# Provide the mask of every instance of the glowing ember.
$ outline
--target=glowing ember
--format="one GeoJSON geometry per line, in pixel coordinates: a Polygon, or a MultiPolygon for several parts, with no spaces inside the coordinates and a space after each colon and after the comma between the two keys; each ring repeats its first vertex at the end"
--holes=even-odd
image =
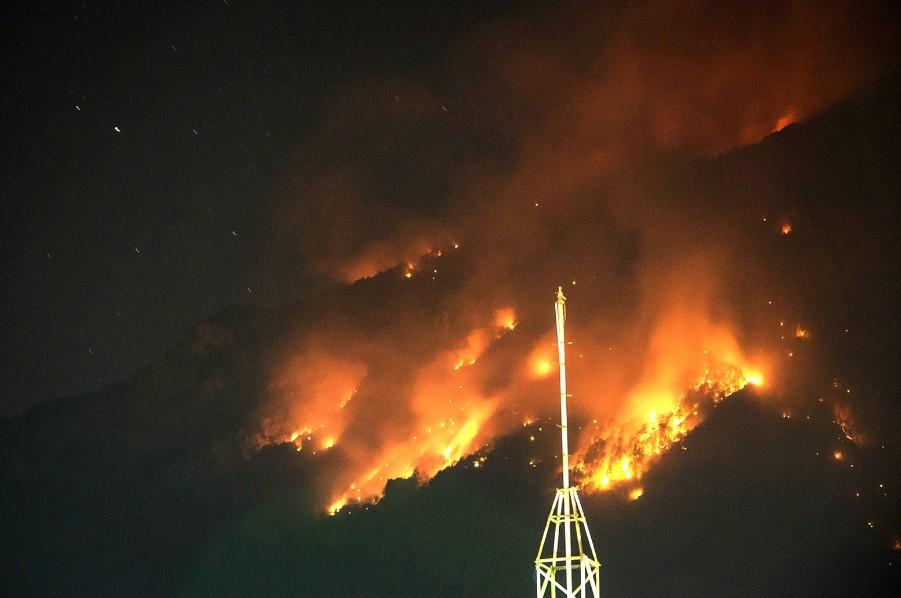
{"type": "Polygon", "coordinates": [[[628,496],[630,501],[634,501],[638,499],[642,496],[644,492],[643,488],[637,487],[630,491],[628,496]]]}
{"type": "Polygon", "coordinates": [[[781,230],[782,235],[789,235],[793,230],[792,224],[787,221],[782,224],[780,231],[781,230]]]}
{"type": "Polygon", "coordinates": [[[849,409],[847,407],[840,405],[835,405],[834,410],[834,422],[841,430],[845,438],[851,442],[858,443],[863,440],[860,434],[854,431],[849,409]]]}

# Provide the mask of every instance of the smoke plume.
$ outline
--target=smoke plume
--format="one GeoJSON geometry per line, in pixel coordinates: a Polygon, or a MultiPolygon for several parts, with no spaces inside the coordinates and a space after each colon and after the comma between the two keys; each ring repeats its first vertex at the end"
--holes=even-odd
{"type": "Polygon", "coordinates": [[[665,450],[703,416],[703,407],[685,397],[693,388],[717,399],[746,384],[776,385],[788,351],[760,323],[773,321],[772,299],[790,295],[789,282],[768,275],[768,249],[784,232],[778,193],[762,198],[695,187],[691,173],[702,161],[751,143],[816,114],[876,81],[893,63],[891,18],[881,4],[839,1],[738,3],[659,0],[625,5],[543,7],[532,18],[488,23],[461,41],[444,61],[426,73],[383,77],[339,89],[325,102],[320,133],[301,148],[295,163],[276,185],[278,253],[299,259],[305,271],[355,285],[358,303],[337,304],[291,331],[280,361],[272,366],[270,407],[260,420],[264,442],[294,442],[299,450],[338,451],[345,466],[332,481],[336,503],[378,494],[388,478],[418,473],[426,478],[512,428],[554,415],[553,291],[560,284],[570,299],[572,411],[584,429],[575,441],[584,476],[602,487],[639,477],[645,465],[632,462],[665,450]]]}

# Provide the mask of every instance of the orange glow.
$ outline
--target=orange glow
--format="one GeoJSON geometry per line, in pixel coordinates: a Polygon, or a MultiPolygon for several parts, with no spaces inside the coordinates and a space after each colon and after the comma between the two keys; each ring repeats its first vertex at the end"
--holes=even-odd
{"type": "Polygon", "coordinates": [[[743,356],[732,333],[725,327],[711,324],[698,314],[677,310],[662,320],[652,340],[645,374],[631,392],[617,419],[605,428],[599,427],[582,442],[574,458],[576,476],[587,490],[607,490],[628,482],[640,479],[657,458],[681,442],[685,437],[703,418],[704,405],[714,406],[735,392],[749,385],[758,386],[764,384],[765,377],[760,367],[753,365],[743,356]]]}
{"type": "Polygon", "coordinates": [[[795,113],[793,110],[789,110],[778,119],[773,127],[771,132],[775,133],[780,131],[792,124],[796,122],[797,118],[795,113]]]}
{"type": "Polygon", "coordinates": [[[796,326],[794,337],[800,339],[805,339],[809,337],[809,333],[806,329],[802,328],[800,324],[796,326]]]}
{"type": "MultiPolygon", "coordinates": [[[[361,445],[346,433],[348,412],[354,411],[360,387],[370,370],[357,360],[308,351],[288,360],[273,384],[274,389],[297,401],[292,408],[297,424],[284,432],[283,442],[292,442],[299,451],[311,442],[319,450],[341,451],[348,458],[346,469],[336,479],[338,485],[326,510],[334,515],[346,504],[373,500],[380,496],[388,479],[417,475],[423,481],[472,454],[496,436],[518,426],[531,426],[536,420],[534,409],[551,411],[553,402],[544,399],[528,405],[528,415],[505,420],[500,405],[524,407],[516,397],[533,395],[536,383],[553,397],[553,383],[544,381],[557,371],[555,348],[550,332],[534,340],[530,353],[520,356],[525,378],[503,394],[487,395],[479,389],[484,372],[479,358],[517,324],[512,308],[490,310],[490,324],[468,330],[457,348],[440,351],[413,372],[407,404],[409,423],[400,423],[393,435],[376,445],[361,445]]],[[[661,318],[649,341],[641,377],[620,391],[623,397],[617,411],[609,414],[603,401],[581,396],[572,403],[595,423],[572,454],[573,476],[587,492],[632,486],[626,496],[635,501],[644,490],[635,485],[658,457],[676,446],[703,418],[702,399],[714,405],[747,385],[761,386],[765,380],[763,369],[745,358],[728,327],[710,323],[703,314],[679,308],[661,318]]],[[[619,353],[608,351],[605,343],[595,352],[589,344],[579,348],[589,357],[573,369],[573,385],[579,387],[580,376],[589,375],[592,389],[597,387],[591,374],[592,357],[611,360],[619,353]]],[[[471,466],[480,468],[484,461],[476,456],[471,466]]]]}
{"type": "Polygon", "coordinates": [[[855,443],[859,443],[865,440],[860,433],[854,430],[854,424],[851,418],[850,411],[846,406],[840,405],[834,406],[834,423],[841,429],[842,433],[847,440],[855,443]]]}
{"type": "Polygon", "coordinates": [[[508,330],[512,330],[516,327],[517,323],[515,315],[515,311],[511,308],[504,308],[495,311],[495,327],[502,328],[508,330]]]}
{"type": "MultiPolygon", "coordinates": [[[[409,478],[415,474],[426,481],[439,471],[461,460],[483,444],[496,433],[492,420],[497,406],[497,399],[472,390],[478,377],[478,357],[500,338],[493,333],[494,325],[470,330],[459,349],[441,353],[413,374],[409,424],[401,427],[407,430],[406,436],[398,435],[374,451],[370,448],[357,452],[349,468],[345,489],[333,500],[338,505],[372,500],[380,496],[387,481],[393,478],[409,478]]],[[[348,446],[348,440],[342,436],[342,446],[348,446]]],[[[478,459],[479,467],[486,460],[478,459]]]]}
{"type": "Polygon", "coordinates": [[[546,359],[541,358],[533,361],[532,368],[533,375],[537,377],[544,377],[550,374],[553,369],[553,365],[550,361],[546,359]]]}
{"type": "Polygon", "coordinates": [[[533,349],[528,358],[528,372],[532,378],[544,378],[548,376],[556,370],[556,357],[554,344],[550,336],[546,336],[541,338],[537,346],[533,349]]]}
{"type": "Polygon", "coordinates": [[[475,364],[479,357],[486,348],[490,341],[490,337],[486,330],[478,329],[469,334],[465,342],[465,346],[458,351],[454,352],[451,358],[453,370],[458,370],[465,366],[470,366],[475,364]]]}
{"type": "Polygon", "coordinates": [[[311,350],[291,358],[277,371],[271,384],[271,388],[276,404],[282,405],[288,415],[288,421],[264,422],[266,429],[257,439],[259,445],[275,442],[292,442],[299,451],[308,442],[316,438],[316,444],[323,446],[327,439],[335,439],[344,430],[345,420],[342,412],[351,400],[359,384],[368,372],[368,368],[361,362],[316,352],[311,350]]]}
{"type": "Polygon", "coordinates": [[[764,379],[762,375],[756,372],[748,371],[743,374],[747,384],[754,386],[759,387],[764,385],[764,379]]]}
{"type": "Polygon", "coordinates": [[[348,502],[342,498],[337,500],[330,504],[327,510],[330,515],[334,515],[338,513],[348,502]]]}
{"type": "MultiPolygon", "coordinates": [[[[557,371],[555,348],[550,331],[534,340],[530,353],[519,356],[524,379],[503,393],[490,396],[479,389],[485,370],[479,358],[517,324],[512,308],[492,309],[487,325],[466,331],[458,347],[439,352],[412,372],[406,422],[397,422],[396,430],[377,445],[362,445],[347,433],[348,417],[365,398],[357,398],[371,370],[350,355],[339,357],[309,349],[288,360],[274,378],[273,390],[288,399],[295,424],[280,436],[274,432],[267,434],[268,441],[292,442],[298,451],[314,445],[317,450],[342,451],[347,467],[338,476],[327,512],[336,513],[346,504],[373,500],[380,496],[389,479],[416,475],[423,481],[472,454],[496,436],[516,427],[533,425],[541,411],[550,412],[554,403],[543,394],[555,394],[549,377],[557,371]],[[501,405],[528,409],[529,416],[504,417],[501,405]],[[524,406],[518,397],[528,396],[548,384],[539,401],[524,406]]],[[[641,374],[631,387],[621,387],[623,399],[617,412],[608,413],[603,401],[581,396],[572,403],[595,423],[572,454],[573,476],[586,491],[602,491],[626,485],[631,487],[626,496],[635,501],[643,491],[636,483],[660,455],[675,447],[703,418],[700,398],[715,404],[747,385],[763,385],[763,369],[745,359],[729,329],[691,310],[677,309],[661,319],[650,339],[641,374]]],[[[590,388],[598,388],[591,375],[592,357],[611,360],[619,353],[608,351],[605,342],[597,352],[588,344],[579,348],[589,357],[573,368],[573,385],[578,388],[580,376],[589,375],[590,388]]],[[[485,461],[475,456],[471,466],[480,468],[485,461]]],[[[538,461],[532,457],[529,467],[536,467],[538,461]]],[[[537,433],[528,436],[533,443],[537,433]]]]}
{"type": "MultiPolygon", "coordinates": [[[[331,452],[342,466],[331,473],[325,510],[336,514],[344,505],[376,500],[391,478],[411,478],[426,481],[445,468],[461,461],[475,468],[485,464],[479,456],[494,438],[521,427],[539,426],[524,432],[532,447],[542,431],[540,417],[558,417],[556,395],[557,352],[550,324],[544,331],[520,327],[513,307],[493,306],[477,309],[461,323],[405,329],[419,336],[437,330],[433,344],[419,343],[414,355],[403,345],[341,331],[309,336],[274,370],[270,386],[272,403],[262,415],[257,445],[284,442],[318,460],[331,452]]],[[[701,302],[675,300],[655,314],[652,327],[633,338],[601,336],[573,321],[570,379],[572,417],[593,423],[573,439],[571,462],[573,478],[587,492],[624,488],[623,497],[637,498],[642,477],[661,455],[681,444],[689,432],[703,420],[705,411],[747,385],[773,384],[765,363],[747,358],[730,327],[712,320],[701,302]]],[[[528,465],[534,468],[542,459],[533,454],[528,465]]],[[[542,433],[550,433],[557,428],[549,425],[542,433]]]]}
{"type": "MultiPolygon", "coordinates": [[[[700,45],[690,33],[734,20],[730,3],[696,3],[678,12],[683,26],[672,27],[673,3],[634,3],[623,22],[583,18],[608,11],[565,11],[548,31],[577,31],[590,69],[552,40],[511,45],[496,57],[489,36],[453,54],[493,66],[468,75],[467,65],[445,64],[466,86],[449,117],[493,106],[459,122],[432,111],[444,101],[431,85],[383,77],[330,95],[320,138],[311,138],[291,167],[283,203],[292,206],[274,239],[284,239],[284,264],[306,264],[347,284],[386,271],[384,276],[354,285],[305,289],[279,345],[261,350],[260,361],[273,364],[266,396],[247,432],[250,447],[283,442],[332,466],[320,481],[329,502],[367,500],[381,495],[388,478],[416,476],[425,481],[446,466],[474,454],[495,439],[516,429],[527,447],[538,449],[558,428],[557,362],[550,291],[560,283],[573,292],[568,329],[570,413],[573,422],[593,422],[571,436],[573,476],[588,490],[613,488],[624,497],[663,453],[692,449],[687,436],[710,410],[746,385],[778,389],[782,369],[803,368],[817,356],[791,337],[797,281],[765,261],[809,233],[805,219],[794,232],[792,199],[764,169],[725,168],[749,178],[743,192],[718,183],[720,168],[691,168],[699,184],[668,184],[683,164],[698,163],[812,116],[879,79],[894,54],[845,52],[847,39],[862,40],[856,7],[824,10],[815,3],[788,3],[791,10],[754,9],[749,21],[768,35],[716,35],[700,45]],[[473,125],[445,145],[416,141],[457,122],[473,125]],[[546,105],[558,107],[546,118],[496,118],[512,100],[527,114],[544,114],[546,105]],[[469,152],[465,140],[482,135],[500,153],[469,152]],[[407,201],[421,194],[420,174],[441,192],[434,201],[407,201]],[[346,151],[347,138],[367,140],[355,151],[346,151]],[[546,429],[519,428],[527,415],[546,429]],[[423,169],[410,179],[405,173],[410,166],[423,169]],[[779,316],[790,319],[773,335],[779,316]],[[786,50],[774,61],[773,47],[786,50]]],[[[762,150],[736,154],[736,164],[757,164],[762,150]]],[[[846,438],[860,440],[846,416],[835,416],[846,438]]]]}

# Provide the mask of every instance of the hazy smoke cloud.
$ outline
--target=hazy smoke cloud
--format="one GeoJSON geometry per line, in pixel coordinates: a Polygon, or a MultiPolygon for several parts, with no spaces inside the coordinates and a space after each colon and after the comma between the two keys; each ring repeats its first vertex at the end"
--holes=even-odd
{"type": "MultiPolygon", "coordinates": [[[[572,298],[574,412],[619,427],[652,411],[667,412],[705,369],[720,364],[778,371],[771,348],[751,331],[767,299],[785,281],[767,281],[765,264],[747,230],[763,216],[753,197],[727,206],[710,190],[668,186],[688,162],[759,140],[790,123],[815,114],[875,80],[892,62],[891,21],[880,5],[855,2],[771,2],[657,1],[625,7],[551,8],[527,21],[489,23],[461,42],[445,63],[418,78],[383,78],[341,90],[328,100],[321,134],[302,148],[295,165],[275,190],[288,203],[279,212],[279,250],[299,255],[308,269],[347,283],[399,265],[389,282],[399,288],[387,304],[365,307],[371,318],[363,320],[347,305],[296,332],[299,339],[273,368],[271,437],[282,439],[308,432],[325,451],[332,440],[352,465],[347,481],[367,494],[391,476],[409,474],[412,467],[428,475],[526,418],[554,412],[551,290],[562,283],[572,298]],[[426,305],[411,306],[410,293],[421,295],[426,305]],[[498,309],[516,315],[499,323],[498,309]]],[[[771,219],[766,234],[779,235],[778,223],[771,219]]]]}

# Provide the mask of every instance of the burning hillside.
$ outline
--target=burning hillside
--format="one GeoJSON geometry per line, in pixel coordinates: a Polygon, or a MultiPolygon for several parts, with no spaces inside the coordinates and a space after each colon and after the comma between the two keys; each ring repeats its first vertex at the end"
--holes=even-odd
{"type": "Polygon", "coordinates": [[[446,66],[446,80],[373,79],[331,96],[321,135],[301,151],[299,161],[279,185],[280,253],[299,251],[305,265],[342,283],[398,285],[392,301],[365,308],[368,318],[357,317],[358,304],[329,305],[312,325],[288,332],[293,338],[273,366],[257,445],[291,442],[301,451],[333,451],[344,465],[329,478],[332,507],[379,495],[387,479],[418,474],[425,479],[527,421],[550,413],[554,364],[545,290],[565,280],[580,309],[574,324],[573,409],[591,427],[579,440],[577,456],[587,486],[601,489],[639,478],[652,458],[667,450],[703,418],[704,407],[693,397],[706,392],[717,400],[750,383],[779,389],[781,370],[794,359],[796,339],[772,324],[806,315],[790,273],[771,271],[784,242],[803,234],[778,193],[749,197],[738,177],[732,190],[693,188],[690,162],[753,143],[821,111],[843,97],[871,84],[893,59],[881,42],[853,44],[881,10],[875,6],[861,13],[840,2],[740,8],[719,2],[663,2],[624,8],[575,10],[539,23],[500,22],[462,42],[446,66]],[[348,152],[346,139],[365,140],[348,152]]]}
{"type": "MultiPolygon", "coordinates": [[[[482,316],[481,325],[458,322],[440,298],[453,282],[438,282],[437,276],[451,277],[467,270],[459,256],[442,254],[419,261],[418,268],[399,268],[378,277],[389,284],[402,285],[402,299],[376,330],[367,330],[372,320],[358,320],[350,314],[337,313],[306,333],[298,351],[291,351],[274,372],[270,388],[273,395],[258,439],[259,444],[287,443],[312,454],[335,451],[344,465],[332,475],[332,512],[350,500],[369,500],[379,495],[388,479],[417,475],[424,480],[526,422],[553,414],[554,347],[545,322],[518,316],[515,308],[486,305],[464,317],[482,316]],[[423,291],[439,300],[422,322],[403,321],[406,303],[423,291]],[[419,346],[414,356],[397,348],[415,344],[419,346]],[[447,320],[437,327],[433,319],[439,315],[447,320]]],[[[591,341],[594,331],[573,321],[576,338],[573,371],[576,418],[593,422],[582,436],[576,462],[588,488],[605,489],[623,482],[637,482],[654,457],[661,455],[703,419],[705,397],[714,404],[748,384],[763,385],[762,367],[747,360],[728,325],[711,322],[709,314],[673,305],[653,327],[650,338],[635,337],[631,327],[604,342],[591,341]]]]}

